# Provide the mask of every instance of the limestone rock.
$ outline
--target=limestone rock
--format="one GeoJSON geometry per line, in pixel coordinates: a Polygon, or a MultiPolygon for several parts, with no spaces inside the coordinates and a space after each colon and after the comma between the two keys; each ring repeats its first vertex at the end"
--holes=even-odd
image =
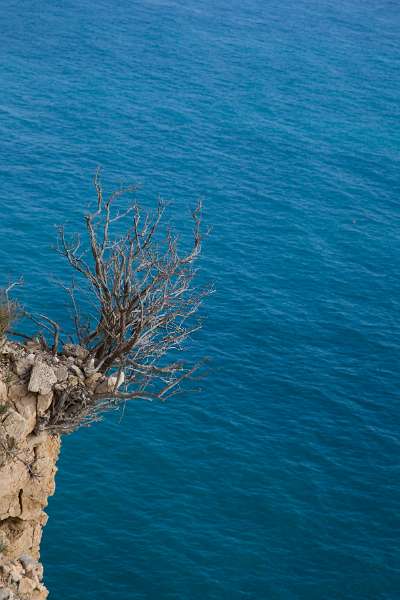
{"type": "Polygon", "coordinates": [[[31,393],[27,393],[26,395],[18,399],[14,403],[15,407],[19,414],[25,419],[26,423],[26,434],[30,433],[34,430],[36,422],[37,415],[36,410],[37,399],[35,395],[31,393]]]}
{"type": "Polygon", "coordinates": [[[43,415],[51,405],[53,398],[53,392],[51,392],[47,394],[38,394],[37,399],[37,415],[39,416],[43,416],[43,415]]]}
{"type": "Polygon", "coordinates": [[[54,372],[58,382],[62,382],[67,380],[68,376],[68,370],[66,366],[64,365],[60,365],[55,368],[54,372]]]}
{"type": "Polygon", "coordinates": [[[31,594],[34,590],[36,586],[36,584],[32,579],[28,578],[23,578],[20,582],[18,588],[19,593],[22,594],[31,594]]]}
{"type": "Polygon", "coordinates": [[[26,356],[16,361],[15,366],[15,370],[16,374],[22,377],[26,375],[32,367],[34,363],[35,357],[36,356],[32,353],[31,353],[26,356]]]}
{"type": "Polygon", "coordinates": [[[42,565],[29,554],[22,554],[19,559],[25,571],[25,574],[31,577],[36,577],[40,580],[43,576],[43,569],[42,565]]]}
{"type": "Polygon", "coordinates": [[[43,566],[38,562],[42,530],[48,518],[43,511],[47,504],[48,496],[54,493],[54,479],[60,442],[59,437],[44,431],[40,435],[34,434],[38,421],[46,414],[53,399],[53,387],[58,380],[51,365],[58,367],[50,355],[40,356],[40,349],[36,354],[20,345],[8,342],[1,351],[0,375],[0,480],[0,600],[46,600],[48,593],[42,582],[43,566]]]}
{"type": "Polygon", "coordinates": [[[5,338],[3,337],[4,338],[0,338],[0,353],[4,355],[15,356],[18,354],[18,350],[14,344],[5,338]]]}
{"type": "Polygon", "coordinates": [[[110,393],[114,391],[115,383],[111,382],[110,383],[110,378],[105,379],[99,383],[95,389],[95,393],[98,394],[106,394],[110,393]]]}
{"type": "MultiPolygon", "coordinates": [[[[21,511],[18,495],[14,493],[0,497],[0,519],[11,517],[17,517],[20,515],[21,511]]],[[[3,531],[2,533],[5,540],[7,539],[3,531]]],[[[4,541],[4,542],[7,547],[7,541],[4,541]]]]}
{"type": "Polygon", "coordinates": [[[100,381],[105,379],[102,374],[98,372],[95,372],[87,377],[85,381],[85,383],[89,390],[93,391],[100,382],[100,381]]]}
{"type": "Polygon", "coordinates": [[[11,581],[17,583],[21,581],[22,577],[22,571],[16,564],[12,564],[9,575],[9,577],[11,581]]]}
{"type": "Polygon", "coordinates": [[[0,404],[5,403],[7,400],[7,389],[6,384],[2,381],[0,379],[0,404]]]}
{"type": "Polygon", "coordinates": [[[23,416],[16,411],[11,408],[9,408],[5,416],[2,421],[2,424],[7,435],[8,435],[17,440],[21,438],[26,432],[27,428],[27,423],[23,416]]]}
{"type": "Polygon", "coordinates": [[[82,361],[85,361],[89,354],[89,351],[85,348],[77,344],[66,344],[63,346],[62,353],[63,355],[69,357],[73,357],[82,361]]]}
{"type": "Polygon", "coordinates": [[[111,393],[115,391],[124,383],[125,377],[123,370],[118,376],[111,376],[107,378],[98,385],[94,391],[98,394],[107,393],[111,393]]]}
{"type": "Polygon", "coordinates": [[[19,400],[28,394],[28,390],[27,385],[23,382],[19,380],[18,381],[14,381],[10,384],[8,392],[8,394],[12,402],[19,400]]]}
{"type": "Polygon", "coordinates": [[[85,379],[84,375],[82,371],[77,365],[73,364],[70,368],[70,371],[74,373],[79,379],[83,380],[85,379]]]}
{"type": "Polygon", "coordinates": [[[84,371],[87,377],[88,376],[89,376],[95,372],[95,362],[94,358],[89,358],[84,366],[84,371]]]}
{"type": "Polygon", "coordinates": [[[56,375],[51,367],[45,363],[41,361],[37,361],[33,366],[29,383],[28,390],[32,392],[37,392],[41,394],[47,394],[51,392],[52,387],[57,381],[56,375]]]}

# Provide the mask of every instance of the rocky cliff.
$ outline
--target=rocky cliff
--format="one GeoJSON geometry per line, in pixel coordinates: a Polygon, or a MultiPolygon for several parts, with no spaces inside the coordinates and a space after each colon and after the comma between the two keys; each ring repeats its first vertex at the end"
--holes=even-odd
{"type": "Polygon", "coordinates": [[[48,519],[43,510],[47,504],[48,496],[54,493],[54,479],[60,444],[59,436],[45,431],[38,431],[38,419],[45,413],[52,400],[52,386],[56,379],[49,377],[41,370],[43,377],[37,379],[42,357],[37,356],[31,348],[3,341],[0,351],[0,600],[42,600],[49,594],[42,582],[43,568],[39,561],[42,529],[48,519]]]}
{"type": "Polygon", "coordinates": [[[60,433],[70,432],[90,415],[95,389],[103,392],[116,384],[113,380],[93,371],[93,365],[85,349],[67,343],[59,356],[44,350],[40,342],[30,341],[23,345],[8,341],[3,338],[0,342],[0,600],[41,600],[47,597],[48,593],[42,582],[43,568],[39,561],[42,530],[48,518],[44,512],[49,496],[54,493],[55,483],[56,463],[60,447],[60,433]]]}
{"type": "Polygon", "coordinates": [[[42,530],[48,518],[43,509],[47,506],[48,497],[54,493],[56,464],[60,448],[60,434],[73,432],[77,427],[98,420],[97,407],[102,407],[103,397],[119,387],[118,377],[108,377],[96,371],[87,350],[77,345],[65,344],[59,356],[44,347],[39,341],[29,340],[23,345],[0,337],[0,600],[41,600],[47,598],[48,592],[42,582],[43,568],[39,561],[42,530]]]}

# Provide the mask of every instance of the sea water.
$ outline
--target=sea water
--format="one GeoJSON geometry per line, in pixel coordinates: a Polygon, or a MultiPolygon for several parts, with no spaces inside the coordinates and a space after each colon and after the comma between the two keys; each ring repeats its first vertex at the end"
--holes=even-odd
{"type": "Polygon", "coordinates": [[[68,282],[71,272],[54,250],[56,223],[66,223],[71,230],[82,230],[82,216],[95,198],[91,180],[100,164],[106,189],[133,181],[141,185],[139,197],[145,208],[154,205],[159,195],[171,201],[169,216],[187,240],[189,211],[198,197],[204,198],[206,224],[212,227],[199,266],[199,283],[213,283],[216,290],[201,310],[206,322],[187,350],[187,358],[211,357],[202,393],[180,395],[164,404],[133,402],[96,425],[64,438],[55,495],[50,501],[41,551],[51,598],[62,600],[375,600],[400,598],[398,539],[399,477],[400,226],[399,164],[400,4],[389,0],[1,0],[0,183],[0,284],[24,276],[19,296],[28,309],[65,321],[68,304],[59,282],[68,282]]]}

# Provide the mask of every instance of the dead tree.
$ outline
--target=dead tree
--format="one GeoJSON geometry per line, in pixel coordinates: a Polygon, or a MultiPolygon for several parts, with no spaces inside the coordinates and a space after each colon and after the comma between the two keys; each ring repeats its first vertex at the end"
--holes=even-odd
{"type": "Polygon", "coordinates": [[[115,384],[111,394],[107,392],[96,395],[100,404],[109,396],[116,399],[164,399],[180,391],[182,382],[193,374],[199,365],[187,367],[183,362],[171,359],[171,355],[177,355],[190,335],[201,325],[192,319],[208,290],[198,290],[193,285],[194,270],[193,263],[200,254],[202,238],[201,225],[201,203],[197,205],[192,214],[194,228],[192,244],[188,252],[181,254],[178,247],[178,236],[167,227],[164,232],[160,227],[167,206],[160,200],[153,214],[144,210],[135,202],[135,187],[122,188],[105,198],[98,171],[93,182],[97,197],[96,210],[85,216],[86,242],[80,235],[68,236],[64,227],[58,227],[58,249],[78,276],[67,289],[72,303],[76,341],[88,350],[93,370],[114,376],[115,384]],[[84,319],[85,302],[91,305],[92,318],[84,319]]]}

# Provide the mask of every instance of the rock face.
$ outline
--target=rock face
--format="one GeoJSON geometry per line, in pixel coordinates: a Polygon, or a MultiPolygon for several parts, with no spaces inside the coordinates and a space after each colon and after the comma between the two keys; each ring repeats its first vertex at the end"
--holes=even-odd
{"type": "Polygon", "coordinates": [[[54,493],[54,479],[60,444],[59,436],[44,432],[36,433],[37,420],[50,406],[52,399],[52,386],[57,382],[57,378],[49,365],[43,363],[34,355],[13,344],[4,344],[0,351],[0,600],[43,600],[49,595],[42,581],[43,569],[39,561],[39,549],[43,526],[47,523],[47,516],[43,511],[47,504],[48,496],[54,493]]]}
{"type": "Polygon", "coordinates": [[[102,398],[123,384],[124,374],[108,377],[96,371],[93,360],[86,349],[74,344],[66,344],[59,356],[42,349],[41,345],[32,340],[23,345],[0,338],[0,600],[44,600],[48,593],[42,582],[43,568],[39,562],[40,554],[39,549],[42,533],[47,517],[43,510],[47,505],[48,496],[53,494],[55,489],[54,480],[60,445],[60,433],[70,433],[92,415],[98,393],[102,398]]]}

